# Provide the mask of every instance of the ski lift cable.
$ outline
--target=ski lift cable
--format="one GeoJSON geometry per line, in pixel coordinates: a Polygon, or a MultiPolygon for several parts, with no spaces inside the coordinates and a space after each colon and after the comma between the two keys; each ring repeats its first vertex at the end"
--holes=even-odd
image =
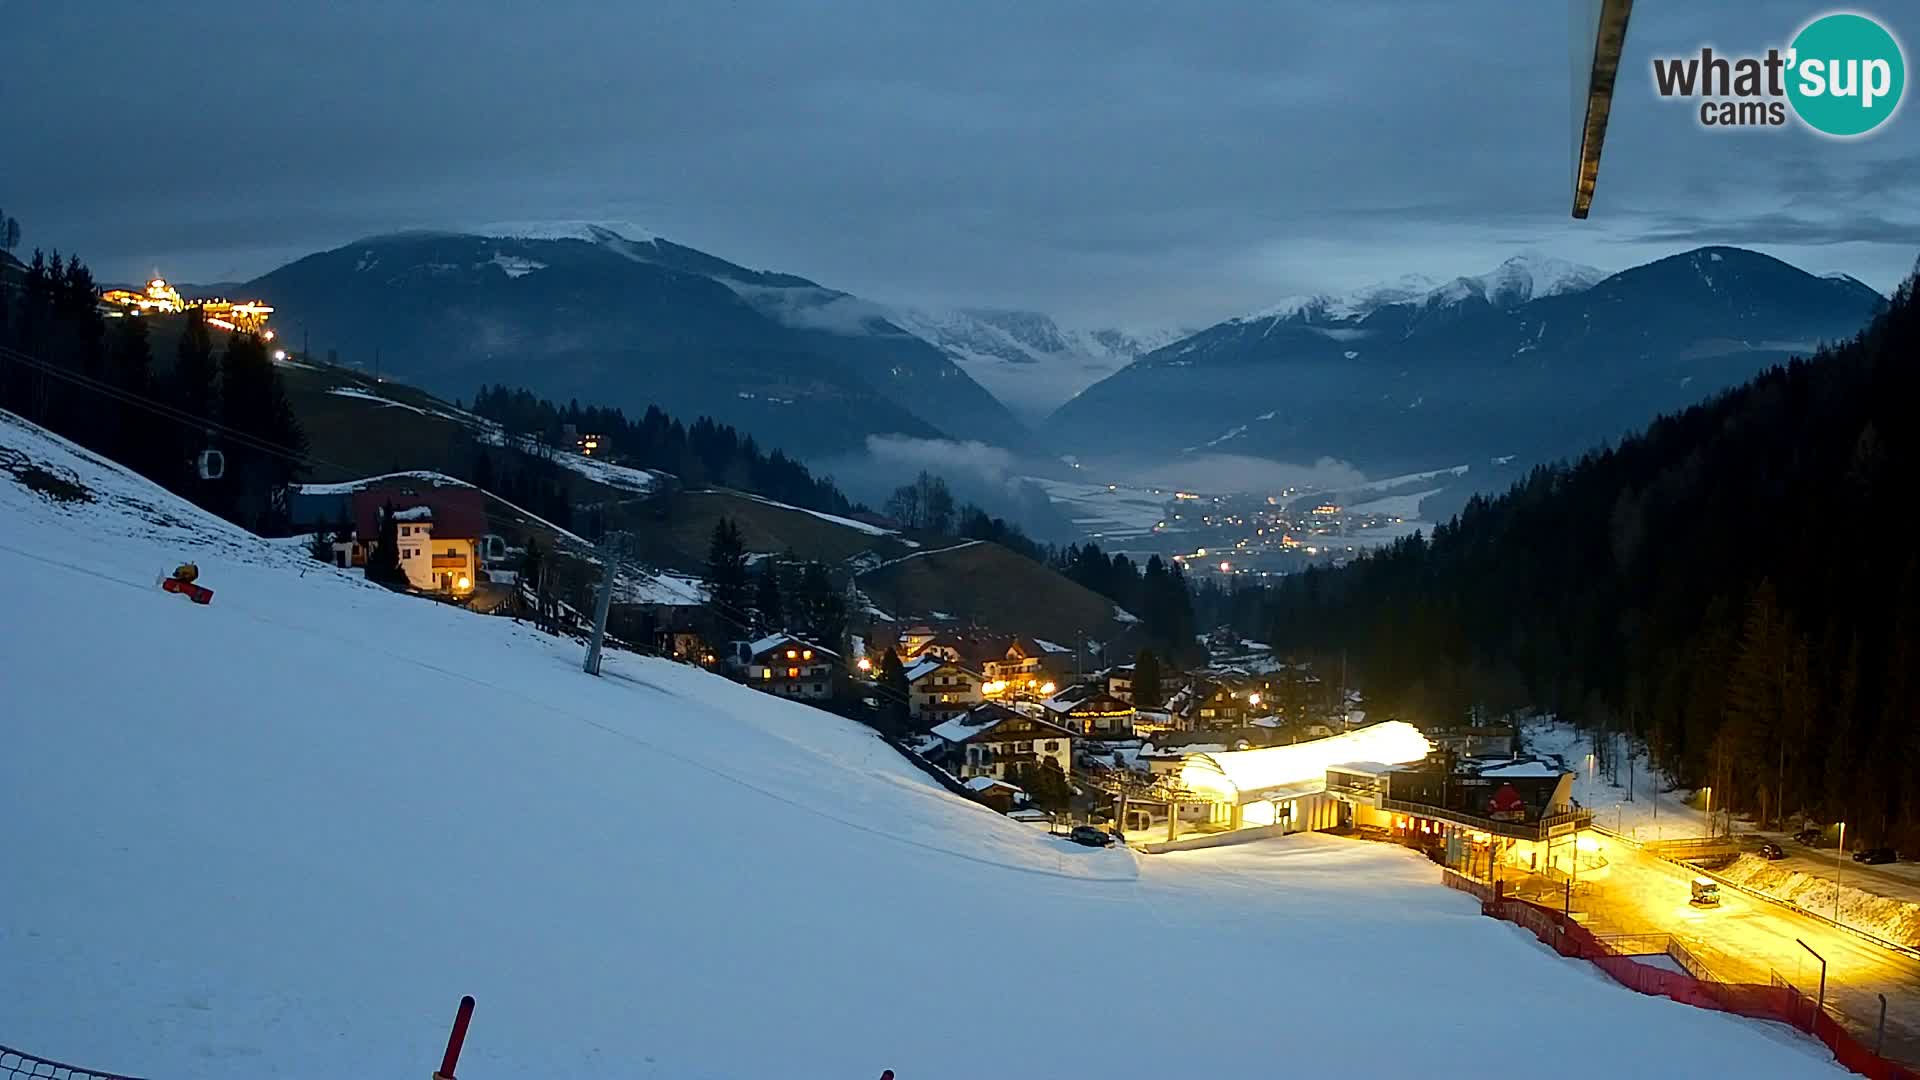
{"type": "Polygon", "coordinates": [[[218,434],[244,448],[255,450],[305,465],[321,465],[351,473],[345,466],[282,446],[238,430],[211,419],[195,416],[167,403],[87,375],[62,368],[6,346],[0,346],[0,359],[7,359],[123,402],[144,408],[166,419],[213,434],[218,434]]]}

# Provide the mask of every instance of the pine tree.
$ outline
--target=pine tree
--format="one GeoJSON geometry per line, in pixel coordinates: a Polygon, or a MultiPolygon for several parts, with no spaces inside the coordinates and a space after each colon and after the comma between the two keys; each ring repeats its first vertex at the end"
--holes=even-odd
{"type": "MultiPolygon", "coordinates": [[[[9,279],[5,271],[0,271],[0,348],[15,347],[12,312],[15,300],[16,283],[9,279]]],[[[0,370],[13,365],[7,364],[0,364],[0,370]]]]}
{"type": "Polygon", "coordinates": [[[704,575],[709,597],[709,604],[723,624],[745,629],[750,598],[746,554],[740,532],[731,518],[723,516],[716,524],[710,540],[704,575]]]}
{"type": "MultiPolygon", "coordinates": [[[[162,386],[162,398],[167,404],[197,420],[206,421],[214,419],[217,409],[217,369],[211,337],[200,308],[188,310],[185,326],[176,347],[174,363],[162,386]]],[[[175,423],[172,444],[166,451],[168,471],[178,470],[169,486],[184,492],[203,492],[193,464],[202,451],[212,447],[215,441],[210,430],[175,423]]]]}
{"type": "Polygon", "coordinates": [[[876,682],[878,689],[881,732],[889,737],[896,738],[903,736],[910,728],[909,687],[904,666],[897,652],[890,647],[882,657],[876,682]]]}
{"type": "Polygon", "coordinates": [[[377,539],[366,563],[365,573],[368,580],[394,588],[405,588],[409,583],[399,560],[398,524],[394,507],[390,501],[383,504],[378,513],[377,539]]]}
{"type": "Polygon", "coordinates": [[[1066,810],[1070,805],[1073,792],[1067,777],[1057,761],[1050,756],[1041,758],[1038,764],[1025,766],[1020,770],[1016,782],[1026,792],[1029,802],[1037,808],[1057,812],[1066,810]]]}
{"type": "Polygon", "coordinates": [[[843,653],[847,619],[845,598],[835,587],[823,563],[808,561],[803,570],[788,613],[790,623],[797,624],[809,639],[843,653]]]}
{"type": "MultiPolygon", "coordinates": [[[[111,455],[120,462],[164,485],[174,478],[177,470],[171,470],[165,448],[172,442],[166,421],[144,405],[121,402],[102,402],[102,409],[114,415],[111,455]]],[[[143,400],[153,398],[152,362],[147,318],[132,315],[113,320],[108,349],[108,381],[119,390],[143,400]]]]}
{"type": "Polygon", "coordinates": [[[754,608],[760,631],[764,634],[780,629],[786,623],[777,561],[769,556],[763,563],[757,579],[754,608]]]}
{"type": "Polygon", "coordinates": [[[1132,684],[1133,702],[1136,708],[1158,708],[1164,699],[1159,661],[1157,656],[1151,649],[1141,649],[1136,656],[1132,684]]]}

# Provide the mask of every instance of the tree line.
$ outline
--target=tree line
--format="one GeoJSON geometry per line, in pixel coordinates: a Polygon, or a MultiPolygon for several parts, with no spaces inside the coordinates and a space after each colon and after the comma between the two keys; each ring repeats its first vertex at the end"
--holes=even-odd
{"type": "Polygon", "coordinates": [[[702,576],[708,592],[708,605],[722,639],[786,631],[846,656],[849,611],[845,592],[834,584],[827,565],[818,561],[764,556],[753,570],[738,527],[730,517],[721,517],[712,532],[702,576]]]}
{"type": "MultiPolygon", "coordinates": [[[[257,532],[272,533],[286,524],[284,487],[302,472],[307,441],[264,343],[256,335],[232,333],[219,346],[201,312],[108,318],[101,312],[97,282],[79,258],[35,250],[15,282],[0,274],[0,347],[0,405],[122,464],[211,511],[257,532]],[[177,335],[170,360],[156,364],[152,338],[157,327],[177,335]]],[[[16,242],[18,225],[9,219],[1,228],[16,242]]]]}
{"type": "Polygon", "coordinates": [[[1195,640],[1196,628],[1193,592],[1180,565],[1153,554],[1141,565],[1120,552],[1109,556],[1096,544],[1091,542],[1052,551],[1048,563],[1072,580],[1105,597],[1141,620],[1147,640],[1174,663],[1185,665],[1200,659],[1201,652],[1195,640]]]}
{"type": "Polygon", "coordinates": [[[536,437],[550,446],[561,446],[565,427],[606,437],[612,449],[613,459],[631,466],[670,472],[691,486],[714,484],[746,491],[796,506],[841,515],[862,512],[865,508],[847,498],[828,476],[815,477],[808,468],[777,449],[763,450],[752,436],[702,415],[689,426],[650,405],[638,421],[629,420],[621,409],[581,405],[576,399],[561,407],[526,390],[494,385],[480,388],[469,411],[500,424],[510,435],[536,437]]]}
{"type": "Polygon", "coordinates": [[[1684,786],[1713,786],[1715,804],[1773,823],[1803,814],[1821,822],[1848,821],[1861,841],[1920,847],[1920,549],[1902,540],[1920,448],[1909,413],[1920,398],[1920,319],[1911,278],[1897,292],[1889,309],[1853,339],[1763,373],[1744,385],[1651,424],[1644,432],[1572,462],[1537,468],[1502,497],[1475,499],[1428,538],[1415,536],[1339,569],[1310,569],[1269,590],[1256,627],[1280,650],[1311,656],[1347,651],[1375,708],[1435,722],[1538,705],[1604,736],[1619,732],[1647,745],[1660,772],[1684,786]]]}

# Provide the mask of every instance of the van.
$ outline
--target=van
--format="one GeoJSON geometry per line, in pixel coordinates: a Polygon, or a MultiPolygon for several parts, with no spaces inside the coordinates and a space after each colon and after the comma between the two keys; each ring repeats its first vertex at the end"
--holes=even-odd
{"type": "Polygon", "coordinates": [[[1720,903],[1719,886],[1717,882],[1703,877],[1697,877],[1691,880],[1691,894],[1690,903],[1696,906],[1716,906],[1720,903]]]}

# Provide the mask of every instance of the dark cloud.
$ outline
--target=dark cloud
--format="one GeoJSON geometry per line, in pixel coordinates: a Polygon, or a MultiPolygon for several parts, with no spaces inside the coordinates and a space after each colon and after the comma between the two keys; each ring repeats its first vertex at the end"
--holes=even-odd
{"type": "Polygon", "coordinates": [[[1871,212],[1847,213],[1810,220],[1780,211],[1731,220],[1716,220],[1685,214],[1670,216],[1636,238],[1644,243],[1691,247],[1711,244],[1740,246],[1777,245],[1812,247],[1846,244],[1889,245],[1908,252],[1920,252],[1920,221],[1895,222],[1871,212]]]}
{"type": "MultiPolygon", "coordinates": [[[[1912,263],[1920,121],[1909,108],[1887,132],[1857,143],[1828,142],[1803,131],[1704,133],[1684,104],[1656,99],[1647,70],[1651,55],[1777,44],[1811,14],[1804,2],[1639,6],[1593,220],[1569,221],[1568,31],[1564,4],[1221,1],[1198,5],[1086,0],[805,4],[672,0],[618,6],[573,0],[307,4],[203,0],[187,7],[33,3],[6,7],[7,61],[0,68],[0,201],[27,225],[30,240],[82,252],[110,276],[133,277],[159,267],[182,279],[251,276],[286,258],[387,229],[549,218],[629,220],[741,262],[790,270],[878,299],[1040,308],[1097,321],[1200,323],[1304,290],[1349,286],[1413,270],[1438,275],[1483,270],[1521,246],[1618,268],[1712,235],[1888,288],[1912,263]]],[[[1881,11],[1908,40],[1920,40],[1920,17],[1881,11]]]]}

